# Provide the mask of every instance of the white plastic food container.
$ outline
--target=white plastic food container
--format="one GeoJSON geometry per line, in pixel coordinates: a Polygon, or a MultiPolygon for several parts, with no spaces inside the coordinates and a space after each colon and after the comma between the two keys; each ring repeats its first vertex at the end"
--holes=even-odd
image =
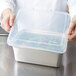
{"type": "Polygon", "coordinates": [[[60,66],[63,53],[66,51],[67,45],[67,39],[66,32],[69,24],[70,18],[68,14],[66,13],[60,12],[56,12],[40,10],[32,10],[24,11],[21,9],[20,9],[17,14],[14,24],[14,26],[12,28],[7,41],[8,44],[13,47],[14,51],[15,59],[17,61],[31,63],[43,65],[49,66],[58,67],[60,66]]]}

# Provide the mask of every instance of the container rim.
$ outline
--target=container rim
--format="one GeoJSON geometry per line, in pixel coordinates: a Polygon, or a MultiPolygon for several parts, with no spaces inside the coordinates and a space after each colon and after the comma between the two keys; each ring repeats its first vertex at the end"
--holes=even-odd
{"type": "MultiPolygon", "coordinates": [[[[69,13],[61,11],[57,11],[49,10],[37,9],[29,9],[27,10],[31,11],[44,12],[49,12],[53,13],[62,14],[70,16],[69,13]]],[[[25,12],[27,11],[23,9],[25,8],[20,8],[18,12],[22,11],[25,12]]]]}
{"type": "MultiPolygon", "coordinates": [[[[13,46],[8,39],[7,42],[9,46],[12,46],[12,47],[19,47],[20,48],[36,49],[36,50],[49,51],[49,52],[59,53],[62,54],[66,52],[66,48],[65,49],[63,52],[62,51],[60,52],[60,51],[55,51],[55,50],[53,51],[53,50],[49,50],[47,49],[47,50],[43,49],[43,48],[37,48],[35,47],[34,48],[30,46],[30,47],[26,45],[23,46],[23,45],[16,45],[16,44],[13,44],[13,46]]],[[[61,46],[61,45],[56,45],[56,46],[61,46]]],[[[11,41],[12,42],[12,41],[11,41]]],[[[66,45],[67,45],[67,44],[66,45]]],[[[67,46],[66,47],[67,47],[67,46]]]]}
{"type": "MultiPolygon", "coordinates": [[[[45,12],[53,12],[53,13],[57,13],[57,14],[63,14],[70,17],[70,15],[67,12],[60,12],[60,11],[59,12],[58,11],[52,11],[50,10],[50,11],[43,10],[41,12],[44,12],[45,11],[45,12]]],[[[12,47],[11,40],[9,40],[10,39],[10,35],[9,36],[7,41],[8,45],[11,45],[12,47]]],[[[21,11],[25,11],[25,10],[21,9],[18,11],[18,13],[16,17],[18,16],[19,12],[21,12],[21,11]]],[[[17,47],[21,47],[21,46],[18,45],[18,46],[14,44],[12,45],[17,47]]],[[[59,53],[63,54],[66,50],[62,52],[58,52],[59,53]]],[[[56,52],[57,53],[57,51],[51,51],[51,52],[56,52]]],[[[11,29],[10,34],[13,29],[13,28],[11,29]]],[[[33,50],[34,48],[31,47],[33,50]]],[[[32,10],[33,12],[34,10],[32,10]]],[[[47,50],[50,51],[50,50],[47,50]]],[[[44,50],[42,49],[42,50],[44,50]]],[[[31,11],[31,10],[30,10],[31,11]]],[[[37,10],[36,10],[37,11],[37,10]]],[[[16,19],[16,18],[15,18],[16,19]]],[[[65,27],[65,26],[64,26],[65,27]]],[[[23,47],[23,46],[22,47],[23,47]]],[[[25,48],[25,47],[24,47],[25,48]]],[[[27,47],[26,47],[27,48],[27,47]]],[[[29,48],[30,48],[30,47],[29,48]]],[[[36,48],[37,49],[37,48],[36,48]]],[[[41,49],[41,48],[40,49],[41,49]]]]}
{"type": "Polygon", "coordinates": [[[57,53],[60,54],[64,54],[66,52],[66,48],[65,51],[62,52],[50,50],[40,49],[42,48],[36,48],[25,46],[19,46],[15,45],[11,47],[23,48],[27,48],[30,49],[39,50],[47,52],[57,53]]]}

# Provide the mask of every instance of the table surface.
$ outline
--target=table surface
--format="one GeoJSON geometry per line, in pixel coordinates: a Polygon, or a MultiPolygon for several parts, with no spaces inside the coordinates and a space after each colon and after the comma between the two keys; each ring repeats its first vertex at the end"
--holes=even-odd
{"type": "Polygon", "coordinates": [[[63,55],[62,64],[63,65],[59,68],[56,68],[43,66],[30,64],[24,63],[16,62],[14,58],[14,55],[12,47],[8,46],[5,41],[5,43],[0,42],[0,76],[76,76],[76,42],[69,42],[68,45],[66,53],[63,55]]]}

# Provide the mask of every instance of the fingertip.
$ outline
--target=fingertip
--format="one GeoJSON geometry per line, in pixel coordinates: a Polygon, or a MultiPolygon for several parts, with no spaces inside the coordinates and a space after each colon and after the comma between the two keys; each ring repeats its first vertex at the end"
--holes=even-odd
{"type": "Polygon", "coordinates": [[[71,42],[73,40],[70,38],[68,38],[68,41],[71,42]]]}
{"type": "Polygon", "coordinates": [[[13,26],[13,22],[12,23],[11,21],[10,26],[13,26]]]}

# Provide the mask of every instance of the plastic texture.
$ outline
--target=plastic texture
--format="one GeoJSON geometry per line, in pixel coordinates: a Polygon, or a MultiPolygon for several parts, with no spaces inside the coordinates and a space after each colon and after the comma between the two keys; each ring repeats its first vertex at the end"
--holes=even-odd
{"type": "Polygon", "coordinates": [[[66,36],[67,29],[69,25],[70,18],[68,14],[67,13],[59,12],[46,11],[36,10],[31,10],[25,11],[22,9],[20,9],[17,14],[14,24],[14,25],[11,30],[8,38],[7,43],[11,46],[25,48],[31,48],[41,50],[54,52],[59,53],[64,53],[66,51],[67,45],[67,34],[66,36]]]}

